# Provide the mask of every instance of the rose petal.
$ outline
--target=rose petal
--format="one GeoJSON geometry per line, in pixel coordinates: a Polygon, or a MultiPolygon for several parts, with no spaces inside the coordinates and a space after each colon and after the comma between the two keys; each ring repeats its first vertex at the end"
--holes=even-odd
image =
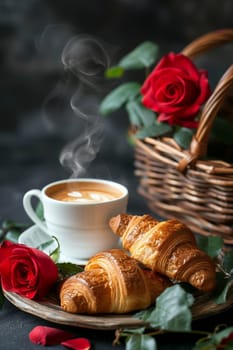
{"type": "Polygon", "coordinates": [[[52,327],[40,326],[35,326],[37,327],[33,328],[29,334],[29,338],[32,343],[39,344],[44,346],[51,345],[56,345],[61,343],[61,342],[74,337],[74,334],[58,329],[52,327]]]}
{"type": "Polygon", "coordinates": [[[177,54],[173,52],[170,52],[161,59],[154,69],[156,71],[164,68],[171,67],[181,69],[183,70],[184,74],[189,73],[189,75],[191,75],[193,80],[195,80],[195,81],[199,79],[199,73],[197,68],[190,58],[182,54],[177,54]]]}
{"type": "Polygon", "coordinates": [[[71,349],[78,350],[87,350],[91,349],[91,344],[89,340],[85,338],[77,338],[69,340],[68,340],[61,343],[61,345],[62,345],[71,349]]]}

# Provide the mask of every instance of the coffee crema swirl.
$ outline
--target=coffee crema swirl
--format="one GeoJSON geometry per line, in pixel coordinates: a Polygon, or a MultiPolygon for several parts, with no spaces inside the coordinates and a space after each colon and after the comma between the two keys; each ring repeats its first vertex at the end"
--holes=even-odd
{"type": "Polygon", "coordinates": [[[122,197],[122,192],[114,188],[104,185],[88,183],[75,183],[67,185],[62,184],[49,188],[46,193],[50,197],[56,200],[67,202],[85,203],[97,203],[106,202],[122,197]]]}

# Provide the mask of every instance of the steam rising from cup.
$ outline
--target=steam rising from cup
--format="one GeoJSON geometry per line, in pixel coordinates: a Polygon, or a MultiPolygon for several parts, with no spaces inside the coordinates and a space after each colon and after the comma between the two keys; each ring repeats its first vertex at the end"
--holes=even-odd
{"type": "Polygon", "coordinates": [[[92,37],[85,35],[81,35],[75,37],[70,40],[64,48],[61,59],[64,66],[66,70],[70,70],[81,82],[94,88],[99,88],[96,84],[101,82],[103,74],[106,68],[109,64],[109,57],[107,54],[103,43],[96,39],[92,37]]]}
{"type": "MultiPolygon", "coordinates": [[[[63,50],[61,59],[66,73],[71,73],[77,81],[77,88],[70,100],[70,104],[71,112],[77,117],[78,129],[78,136],[64,147],[60,155],[60,161],[63,166],[70,169],[72,173],[71,177],[76,178],[76,177],[85,176],[88,167],[95,158],[100,148],[102,142],[104,126],[103,119],[99,115],[98,110],[99,102],[97,96],[104,81],[104,71],[109,65],[109,58],[103,44],[98,40],[86,35],[81,35],[73,38],[67,43],[63,50]],[[94,89],[94,95],[92,93],[94,89]]],[[[67,116],[67,123],[69,123],[69,116],[67,116]]]]}

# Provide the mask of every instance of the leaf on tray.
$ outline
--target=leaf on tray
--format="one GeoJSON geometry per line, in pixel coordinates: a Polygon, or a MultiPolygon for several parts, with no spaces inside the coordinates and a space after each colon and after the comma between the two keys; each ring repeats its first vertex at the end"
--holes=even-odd
{"type": "Polygon", "coordinates": [[[5,237],[5,239],[15,243],[18,243],[18,240],[21,233],[22,232],[17,229],[13,228],[11,229],[7,232],[7,233],[5,237]]]}
{"type": "Polygon", "coordinates": [[[217,286],[213,293],[213,297],[212,295],[213,301],[217,304],[222,304],[227,302],[228,293],[230,289],[233,285],[233,277],[227,279],[225,273],[219,272],[217,274],[217,286]]]}
{"type": "Polygon", "coordinates": [[[229,250],[231,251],[226,252],[224,255],[223,259],[222,264],[224,271],[225,271],[230,274],[233,274],[233,250],[229,250]]]}
{"type": "Polygon", "coordinates": [[[22,223],[16,222],[15,222],[12,220],[4,220],[1,225],[0,232],[0,243],[4,241],[4,240],[8,240],[12,242],[17,243],[18,241],[18,239],[23,230],[24,230],[29,227],[28,226],[28,225],[22,223]]]}
{"type": "Polygon", "coordinates": [[[58,263],[56,264],[57,266],[62,279],[64,279],[70,277],[70,276],[83,271],[83,267],[80,266],[72,263],[58,263]]]}
{"type": "Polygon", "coordinates": [[[233,331],[233,327],[229,327],[225,329],[218,332],[216,332],[210,336],[210,335],[207,336],[198,340],[193,350],[206,350],[223,349],[228,350],[232,349],[232,344],[230,344],[227,342],[228,338],[231,334],[233,331]],[[224,343],[229,345],[229,347],[224,345],[224,343]]]}
{"type": "Polygon", "coordinates": [[[173,286],[166,289],[156,300],[156,306],[149,316],[146,320],[152,327],[157,328],[164,330],[175,331],[191,331],[192,314],[190,308],[194,302],[194,298],[191,294],[187,292],[178,284],[173,286]]]}
{"type": "Polygon", "coordinates": [[[155,338],[151,337],[153,336],[145,335],[139,335],[135,334],[128,337],[126,341],[126,350],[145,350],[149,349],[152,350],[156,350],[157,348],[157,344],[155,338]]]}

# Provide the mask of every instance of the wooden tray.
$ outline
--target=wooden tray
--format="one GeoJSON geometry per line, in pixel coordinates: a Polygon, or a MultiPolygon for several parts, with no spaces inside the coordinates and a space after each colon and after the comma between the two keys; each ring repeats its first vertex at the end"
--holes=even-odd
{"type": "MultiPolygon", "coordinates": [[[[145,323],[141,320],[135,318],[131,315],[125,315],[107,314],[95,316],[89,315],[70,314],[62,310],[60,306],[53,300],[49,300],[41,302],[28,299],[14,293],[4,291],[5,297],[14,305],[19,309],[25,312],[57,324],[61,324],[70,326],[94,329],[103,330],[111,330],[119,328],[130,327],[135,328],[145,326],[145,323]]],[[[195,320],[211,316],[227,310],[233,305],[233,289],[229,293],[227,302],[223,304],[217,305],[206,295],[199,297],[197,297],[192,309],[193,319],[195,320]]]]}

